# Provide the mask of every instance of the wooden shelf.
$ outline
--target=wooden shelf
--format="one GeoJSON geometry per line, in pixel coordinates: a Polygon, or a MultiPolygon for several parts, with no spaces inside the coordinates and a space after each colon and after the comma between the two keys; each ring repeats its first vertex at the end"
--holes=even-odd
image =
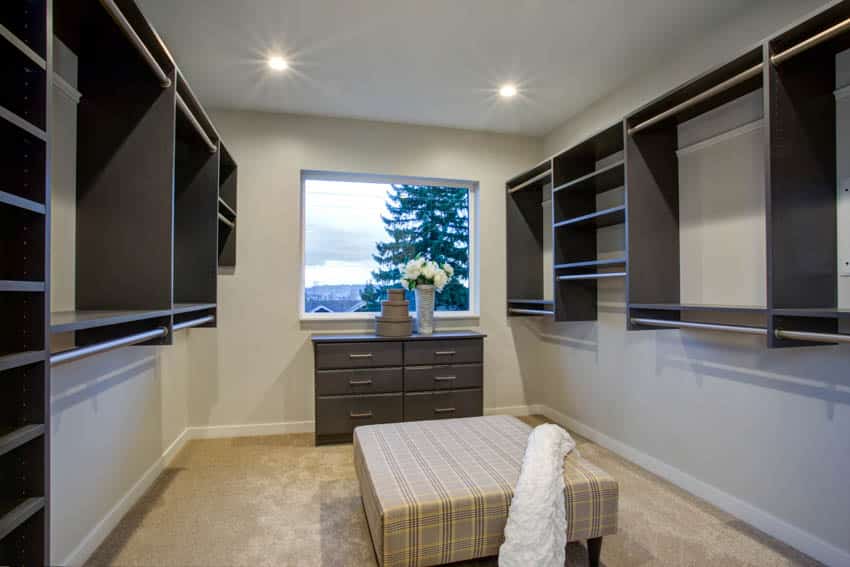
{"type": "Polygon", "coordinates": [[[4,191],[0,191],[0,204],[11,206],[31,212],[42,215],[46,214],[46,207],[42,204],[4,191]]]}
{"type": "Polygon", "coordinates": [[[16,427],[4,426],[0,426],[0,455],[10,452],[34,439],[43,435],[45,431],[44,424],[32,424],[16,427]]]}
{"type": "Polygon", "coordinates": [[[45,291],[45,286],[44,282],[36,281],[20,281],[0,280],[0,292],[27,292],[36,293],[45,291]]]}
{"type": "Polygon", "coordinates": [[[172,310],[94,310],[92,311],[75,311],[55,312],[51,313],[51,320],[50,331],[55,334],[121,324],[155,318],[171,316],[172,310]]]}
{"type": "Polygon", "coordinates": [[[216,303],[175,303],[172,310],[172,314],[179,314],[212,309],[216,308],[216,303]]]}
{"type": "Polygon", "coordinates": [[[4,538],[23,524],[34,515],[45,507],[45,499],[41,497],[28,498],[11,500],[0,500],[0,539],[4,538]]]}
{"type": "Polygon", "coordinates": [[[567,182],[553,189],[553,193],[567,190],[574,191],[593,189],[596,194],[602,193],[625,185],[625,161],[621,160],[606,167],[601,168],[593,172],[573,180],[567,182]]]}
{"type": "Polygon", "coordinates": [[[552,226],[556,229],[567,227],[584,227],[589,224],[591,228],[602,228],[625,223],[625,214],[626,209],[625,205],[622,205],[558,222],[552,226]]]}
{"type": "Polygon", "coordinates": [[[850,309],[832,308],[782,308],[780,309],[773,309],[773,314],[779,316],[814,318],[833,319],[850,319],[850,309]]]}
{"type": "Polygon", "coordinates": [[[616,258],[614,259],[608,259],[588,261],[576,262],[555,265],[554,270],[563,270],[594,267],[600,267],[624,265],[626,264],[626,258],[616,258]]]}
{"type": "Polygon", "coordinates": [[[759,306],[745,306],[723,305],[699,304],[679,304],[665,303],[643,304],[632,303],[627,306],[631,309],[677,311],[707,312],[726,313],[763,314],[767,314],[767,308],[759,306]]]}
{"type": "Polygon", "coordinates": [[[4,355],[0,356],[0,371],[8,370],[44,361],[46,358],[46,351],[40,350],[42,351],[28,351],[4,355]]]}

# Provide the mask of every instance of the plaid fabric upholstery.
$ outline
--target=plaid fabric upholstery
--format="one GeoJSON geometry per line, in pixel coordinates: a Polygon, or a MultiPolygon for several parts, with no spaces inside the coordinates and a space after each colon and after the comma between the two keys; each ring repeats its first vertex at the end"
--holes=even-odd
{"type": "MultiPolygon", "coordinates": [[[[514,487],[518,478],[531,427],[516,418],[507,416],[482,417],[363,426],[354,430],[355,465],[370,531],[378,560],[383,567],[437,565],[498,554],[514,487]]],[[[574,450],[565,461],[565,492],[568,521],[568,542],[616,533],[617,528],[618,484],[608,474],[583,459],[574,450]]]]}

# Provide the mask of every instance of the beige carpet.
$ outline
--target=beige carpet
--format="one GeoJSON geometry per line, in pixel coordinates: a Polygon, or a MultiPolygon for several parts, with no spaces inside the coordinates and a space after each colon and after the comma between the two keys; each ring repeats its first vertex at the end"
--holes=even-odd
{"type": "MultiPolygon", "coordinates": [[[[376,566],[356,481],[350,445],[313,448],[311,435],[288,435],[271,437],[192,441],[101,546],[86,565],[93,566],[222,567],[297,566],[376,566]]],[[[582,455],[611,473],[620,483],[620,532],[603,540],[602,562],[606,567],[635,566],[807,566],[819,564],[587,440],[576,437],[582,455]]],[[[569,544],[567,566],[587,566],[587,553],[582,544],[569,544]]],[[[463,566],[496,566],[496,559],[463,564],[463,566]]]]}

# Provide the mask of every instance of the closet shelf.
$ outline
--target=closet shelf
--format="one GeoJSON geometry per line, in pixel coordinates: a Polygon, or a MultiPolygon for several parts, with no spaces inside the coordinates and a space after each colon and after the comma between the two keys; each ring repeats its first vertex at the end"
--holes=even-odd
{"type": "Polygon", "coordinates": [[[567,182],[553,189],[553,193],[565,190],[576,191],[586,189],[594,189],[597,194],[602,193],[625,185],[625,160],[620,161],[599,169],[589,174],[567,182]]]}
{"type": "Polygon", "coordinates": [[[507,303],[514,304],[525,304],[548,305],[554,305],[554,300],[538,299],[509,299],[507,303]]]}
{"type": "Polygon", "coordinates": [[[631,303],[627,306],[632,309],[655,310],[678,311],[692,311],[734,313],[763,314],[767,313],[767,308],[759,306],[747,306],[700,304],[674,304],[670,303],[652,304],[647,304],[631,303]]]}
{"type": "Polygon", "coordinates": [[[45,500],[42,496],[41,497],[27,498],[11,500],[0,500],[0,540],[5,537],[23,524],[34,515],[44,508],[45,500]]]}
{"type": "Polygon", "coordinates": [[[46,62],[44,58],[32,49],[13,32],[5,26],[0,25],[0,35],[24,55],[37,65],[43,69],[46,69],[46,62]]]}
{"type": "Polygon", "coordinates": [[[0,107],[0,118],[1,118],[14,125],[35,137],[45,142],[47,141],[47,135],[45,130],[37,127],[25,119],[19,116],[15,113],[1,106],[0,107]]]}
{"type": "Polygon", "coordinates": [[[179,314],[205,310],[217,308],[215,303],[175,303],[172,310],[173,315],[179,314]]]}
{"type": "Polygon", "coordinates": [[[551,180],[551,169],[548,169],[521,183],[508,189],[508,193],[512,193],[531,187],[544,184],[551,180]]]}
{"type": "Polygon", "coordinates": [[[554,266],[555,270],[571,269],[591,267],[600,267],[607,266],[626,265],[626,258],[616,258],[614,259],[608,259],[589,261],[558,264],[554,266]]]}
{"type": "Polygon", "coordinates": [[[51,313],[51,322],[50,329],[53,334],[75,331],[99,327],[108,326],[143,320],[170,316],[172,312],[169,308],[165,310],[147,310],[73,311],[55,312],[51,313]]]}
{"type": "Polygon", "coordinates": [[[773,310],[773,314],[779,316],[802,317],[813,318],[836,319],[850,319],[850,309],[834,308],[783,308],[773,310]]]}
{"type": "Polygon", "coordinates": [[[607,273],[604,272],[600,273],[576,274],[557,276],[557,281],[593,280],[606,279],[613,278],[623,278],[627,276],[627,272],[613,272],[607,273]]]}
{"type": "Polygon", "coordinates": [[[38,281],[22,281],[0,280],[0,292],[45,292],[45,286],[44,282],[38,281]]]}
{"type": "Polygon", "coordinates": [[[18,208],[42,215],[46,214],[46,207],[42,204],[4,191],[0,191],[0,204],[2,204],[18,208]]]}
{"type": "Polygon", "coordinates": [[[602,228],[625,223],[625,205],[621,205],[593,213],[573,218],[558,222],[552,226],[556,229],[566,227],[582,227],[589,224],[593,228],[602,228]]]}
{"type": "Polygon", "coordinates": [[[20,367],[44,361],[46,358],[46,351],[42,350],[40,351],[27,351],[0,356],[0,371],[3,371],[20,367]]]}
{"type": "Polygon", "coordinates": [[[1,456],[43,435],[45,431],[44,424],[32,424],[16,427],[4,426],[0,427],[0,456],[1,456]]]}

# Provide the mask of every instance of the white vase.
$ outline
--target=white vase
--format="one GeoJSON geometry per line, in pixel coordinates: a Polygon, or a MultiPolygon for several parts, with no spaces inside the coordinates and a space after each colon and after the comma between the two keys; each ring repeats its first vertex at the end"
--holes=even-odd
{"type": "Polygon", "coordinates": [[[416,286],[415,290],[416,312],[417,329],[419,334],[426,335],[432,334],[434,329],[434,317],[435,289],[433,285],[426,285],[422,284],[416,286]]]}

